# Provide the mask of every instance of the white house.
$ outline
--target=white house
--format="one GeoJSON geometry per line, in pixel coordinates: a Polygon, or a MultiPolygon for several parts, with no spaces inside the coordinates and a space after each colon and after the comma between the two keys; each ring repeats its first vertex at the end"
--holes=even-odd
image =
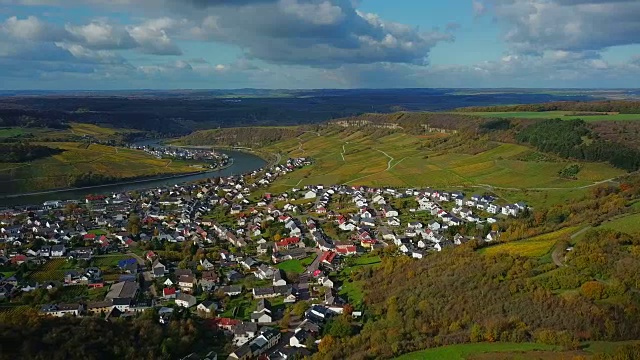
{"type": "Polygon", "coordinates": [[[54,257],[62,257],[65,255],[66,251],[66,249],[64,245],[55,245],[51,247],[51,256],[54,257]]]}
{"type": "Polygon", "coordinates": [[[195,305],[197,301],[195,297],[191,295],[182,293],[176,296],[176,298],[175,302],[177,306],[186,307],[184,308],[189,308],[195,305]]]}

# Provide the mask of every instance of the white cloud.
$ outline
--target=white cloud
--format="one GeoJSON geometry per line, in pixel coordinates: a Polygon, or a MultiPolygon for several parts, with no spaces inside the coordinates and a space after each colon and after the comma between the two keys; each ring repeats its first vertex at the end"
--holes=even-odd
{"type": "Polygon", "coordinates": [[[589,50],[600,50],[613,46],[635,44],[640,44],[640,1],[630,0],[493,0],[497,21],[505,27],[505,39],[513,50],[526,53],[540,53],[546,50],[562,50],[575,52],[589,50]]]}
{"type": "Polygon", "coordinates": [[[66,25],[65,29],[77,42],[94,49],[127,49],[134,48],[138,45],[125,28],[118,27],[103,21],[94,21],[85,25],[66,25]]]}

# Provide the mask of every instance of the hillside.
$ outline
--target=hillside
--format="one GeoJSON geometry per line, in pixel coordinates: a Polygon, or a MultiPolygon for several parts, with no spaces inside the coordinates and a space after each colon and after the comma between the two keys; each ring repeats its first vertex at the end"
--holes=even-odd
{"type": "Polygon", "coordinates": [[[28,162],[14,163],[0,163],[0,194],[9,194],[39,191],[61,188],[95,185],[134,178],[194,172],[198,170],[185,163],[163,159],[158,159],[141,151],[95,144],[88,144],[68,142],[48,142],[39,145],[60,150],[60,153],[28,162]]]}
{"type": "Polygon", "coordinates": [[[567,256],[566,267],[558,268],[543,259],[530,259],[506,254],[490,255],[480,254],[468,246],[427,256],[423,261],[414,261],[405,257],[389,257],[374,271],[362,271],[355,277],[365,283],[365,301],[370,318],[357,336],[346,338],[332,338],[333,347],[322,347],[315,359],[343,359],[390,358],[406,352],[445,345],[472,342],[534,342],[570,350],[578,349],[580,342],[597,340],[618,341],[638,338],[640,334],[640,302],[636,280],[640,237],[608,231],[590,232],[567,256]]]}
{"type": "Polygon", "coordinates": [[[40,96],[24,96],[19,92],[0,98],[0,127],[12,127],[17,126],[63,128],[70,122],[76,122],[116,128],[127,128],[162,134],[166,137],[188,134],[195,130],[223,127],[300,125],[320,123],[329,120],[370,112],[388,113],[400,110],[415,111],[434,111],[451,110],[462,106],[544,102],[563,99],[582,100],[601,98],[604,94],[597,92],[550,93],[536,90],[513,92],[508,90],[498,93],[491,91],[483,95],[462,93],[446,89],[414,89],[296,90],[260,90],[244,89],[240,90],[131,91],[46,93],[35,93],[40,96]]]}
{"type": "Polygon", "coordinates": [[[277,142],[296,137],[304,132],[301,128],[287,127],[252,127],[248,128],[231,128],[197,131],[174,142],[175,145],[205,145],[212,144],[223,147],[245,147],[250,148],[267,146],[277,142]]]}

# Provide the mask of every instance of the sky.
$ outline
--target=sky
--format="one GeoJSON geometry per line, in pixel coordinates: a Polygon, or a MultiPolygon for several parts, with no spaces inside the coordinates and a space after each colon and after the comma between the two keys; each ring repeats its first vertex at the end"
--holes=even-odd
{"type": "Polygon", "coordinates": [[[507,87],[534,88],[640,88],[640,0],[0,0],[0,90],[35,90],[204,89],[269,88],[274,89],[348,88],[484,88],[507,87]]]}

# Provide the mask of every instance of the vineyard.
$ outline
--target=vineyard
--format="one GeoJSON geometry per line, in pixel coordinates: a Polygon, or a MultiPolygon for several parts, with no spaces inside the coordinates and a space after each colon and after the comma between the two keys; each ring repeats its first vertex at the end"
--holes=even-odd
{"type": "Polygon", "coordinates": [[[66,259],[62,258],[52,259],[38,269],[34,271],[27,276],[27,279],[31,281],[41,282],[54,281],[63,281],[66,271],[73,268],[67,263],[66,259]]]}
{"type": "Polygon", "coordinates": [[[13,306],[7,305],[9,306],[0,306],[0,314],[4,315],[17,316],[23,315],[26,313],[30,310],[35,310],[37,309],[33,306],[27,305],[23,305],[13,306]]]}

